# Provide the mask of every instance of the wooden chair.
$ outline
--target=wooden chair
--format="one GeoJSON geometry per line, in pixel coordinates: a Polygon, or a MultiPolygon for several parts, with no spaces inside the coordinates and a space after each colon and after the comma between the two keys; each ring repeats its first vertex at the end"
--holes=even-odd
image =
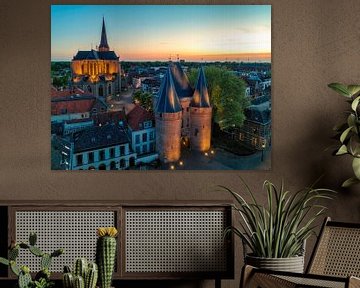
{"type": "Polygon", "coordinates": [[[240,287],[245,288],[265,288],[282,287],[286,288],[295,287],[315,287],[344,288],[351,288],[360,287],[360,223],[354,224],[350,223],[334,222],[330,218],[326,218],[323,225],[305,274],[286,272],[282,272],[260,269],[247,265],[243,268],[240,287]]]}

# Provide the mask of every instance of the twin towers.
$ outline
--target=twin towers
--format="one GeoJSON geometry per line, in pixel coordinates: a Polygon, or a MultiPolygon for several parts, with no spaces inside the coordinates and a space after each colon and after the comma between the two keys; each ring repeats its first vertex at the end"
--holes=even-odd
{"type": "Polygon", "coordinates": [[[199,151],[206,151],[210,149],[211,139],[212,115],[212,108],[210,104],[204,69],[201,67],[199,71],[196,84],[194,90],[190,85],[188,78],[182,69],[179,62],[170,62],[160,88],[159,93],[154,99],[154,105],[156,132],[156,145],[160,160],[164,162],[175,162],[179,160],[181,156],[181,142],[189,143],[192,150],[199,151]]]}

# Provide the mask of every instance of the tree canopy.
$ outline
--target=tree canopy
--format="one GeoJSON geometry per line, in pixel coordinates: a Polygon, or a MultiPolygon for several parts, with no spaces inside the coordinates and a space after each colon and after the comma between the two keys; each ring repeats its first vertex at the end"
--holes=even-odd
{"type": "Polygon", "coordinates": [[[151,94],[147,92],[144,92],[140,90],[137,90],[133,95],[133,101],[141,106],[148,111],[152,112],[153,110],[153,98],[151,94]]]}
{"type": "MultiPolygon", "coordinates": [[[[245,118],[244,109],[249,106],[249,102],[245,95],[245,84],[243,80],[234,75],[227,69],[214,66],[209,66],[205,68],[205,73],[207,81],[210,99],[213,109],[214,120],[222,130],[233,127],[241,127],[245,118]]],[[[191,84],[194,86],[197,79],[198,71],[200,69],[191,69],[188,76],[191,84]]]]}

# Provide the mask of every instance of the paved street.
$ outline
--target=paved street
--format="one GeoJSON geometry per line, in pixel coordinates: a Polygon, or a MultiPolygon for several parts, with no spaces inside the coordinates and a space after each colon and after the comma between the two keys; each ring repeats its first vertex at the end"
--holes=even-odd
{"type": "Polygon", "coordinates": [[[269,170],[271,167],[271,151],[264,151],[264,156],[262,162],[262,154],[260,151],[254,154],[246,156],[241,156],[235,155],[222,149],[214,149],[214,154],[208,153],[208,157],[203,153],[193,151],[183,150],[182,153],[181,161],[183,161],[183,165],[181,167],[179,164],[175,165],[176,169],[187,170],[269,170]]]}

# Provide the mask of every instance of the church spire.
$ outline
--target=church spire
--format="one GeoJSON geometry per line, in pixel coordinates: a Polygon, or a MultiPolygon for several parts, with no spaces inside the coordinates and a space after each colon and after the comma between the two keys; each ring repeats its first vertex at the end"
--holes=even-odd
{"type": "Polygon", "coordinates": [[[103,18],[102,28],[101,39],[100,44],[98,50],[102,52],[103,51],[109,51],[109,44],[108,46],[106,31],[104,17],[103,18]]]}

